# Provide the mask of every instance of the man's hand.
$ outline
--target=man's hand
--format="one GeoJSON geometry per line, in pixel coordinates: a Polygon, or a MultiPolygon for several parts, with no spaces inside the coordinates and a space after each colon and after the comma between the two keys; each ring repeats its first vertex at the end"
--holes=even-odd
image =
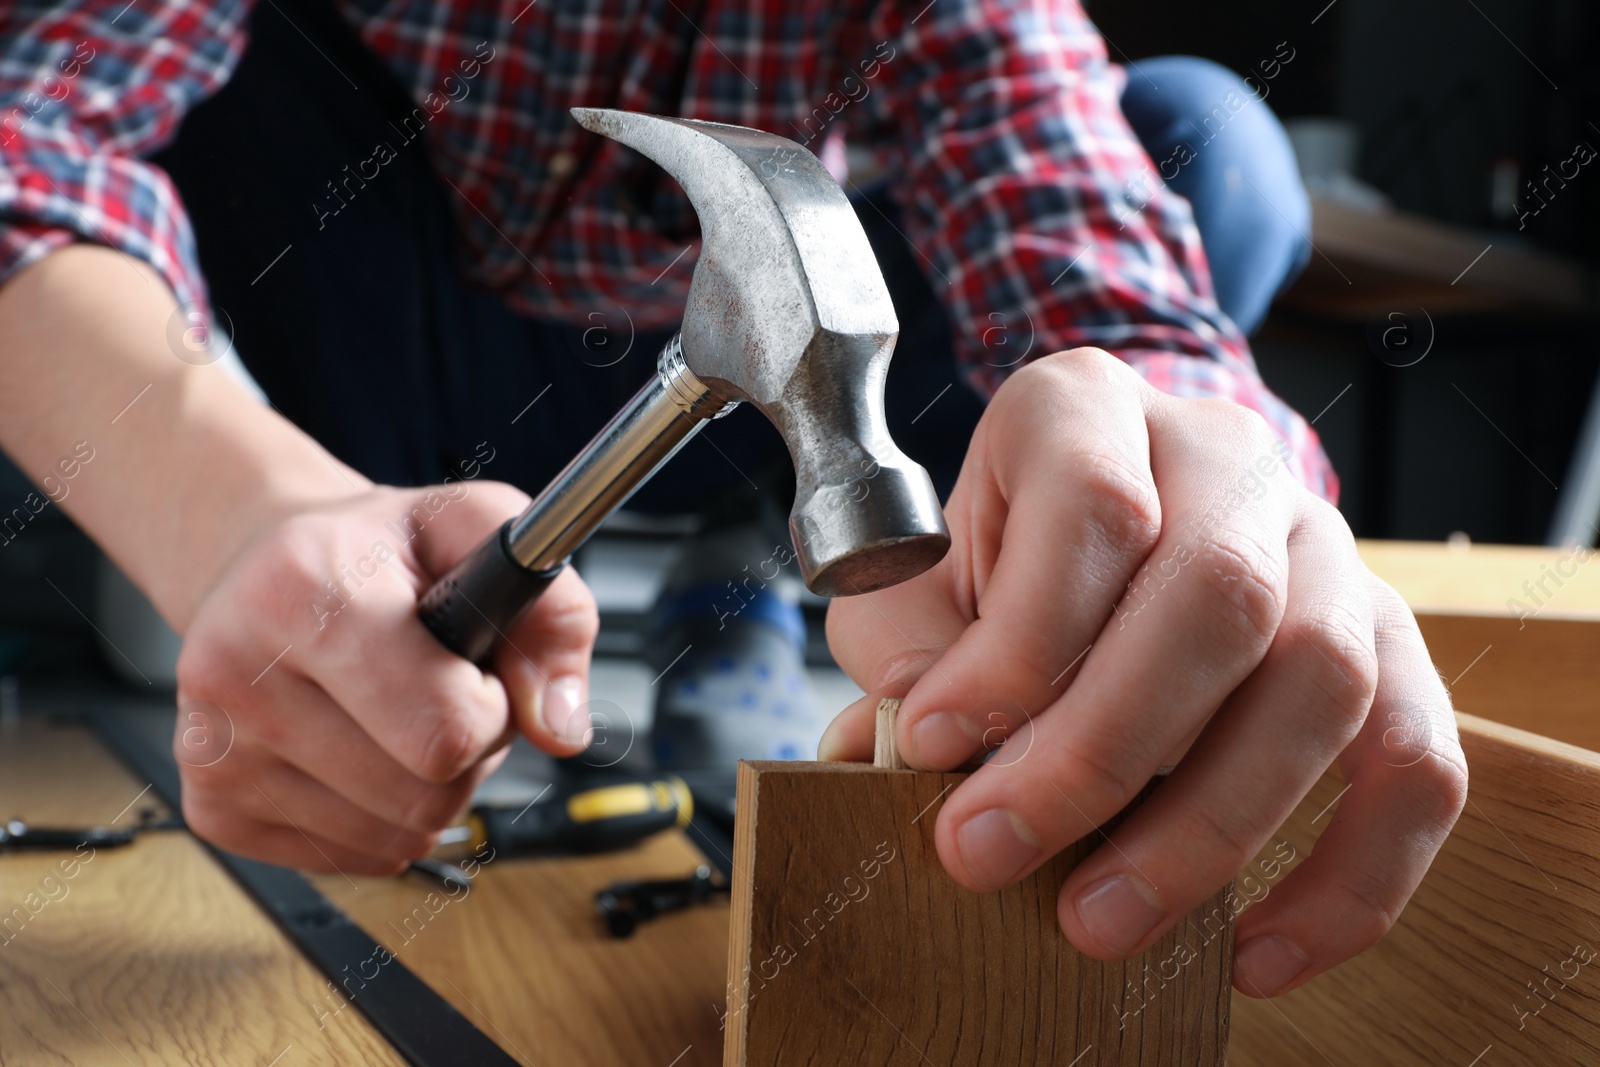
{"type": "Polygon", "coordinates": [[[939,567],[895,589],[834,603],[828,618],[829,645],[868,695],[833,722],[821,745],[824,758],[869,758],[876,700],[904,694],[896,740],[913,768],[948,770],[1000,749],[942,804],[935,833],[941,859],[955,881],[980,892],[1008,886],[1121,810],[1164,765],[1177,764],[1168,778],[1064,883],[1057,906],[1062,931],[1085,953],[1108,960],[1137,954],[1246,866],[1335,759],[1349,787],[1313,853],[1237,922],[1235,986],[1247,994],[1272,997],[1372,946],[1396,920],[1466,802],[1467,772],[1447,695],[1406,604],[1364,567],[1339,512],[1297,484],[1282,464],[1283,448],[1256,414],[1228,401],[1180,399],[1160,393],[1104,351],[1083,349],[1042,359],[1016,373],[997,393],[977,429],[947,511],[953,547],[939,567]]]}
{"type": "Polygon", "coordinates": [[[507,636],[487,673],[443,648],[417,618],[417,599],[439,576],[528,501],[522,492],[501,483],[456,484],[419,490],[379,489],[284,521],[255,542],[225,571],[189,625],[179,665],[179,720],[173,746],[183,775],[183,812],[190,828],[218,845],[254,858],[306,869],[372,875],[391,874],[432,850],[440,832],[460,814],[475,788],[499,763],[515,731],[552,753],[567,756],[583,748],[590,728],[586,710],[588,661],[599,620],[593,598],[575,571],[566,570],[507,636]]]}

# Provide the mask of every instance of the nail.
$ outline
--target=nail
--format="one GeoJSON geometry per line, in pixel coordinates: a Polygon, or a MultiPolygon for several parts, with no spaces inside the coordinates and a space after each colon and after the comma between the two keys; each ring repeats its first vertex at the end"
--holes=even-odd
{"type": "Polygon", "coordinates": [[[985,811],[967,820],[957,832],[958,849],[975,883],[986,889],[998,889],[1015,882],[1025,868],[1037,858],[1041,850],[1037,836],[1013,812],[997,808],[985,811]]]}
{"type": "Polygon", "coordinates": [[[919,720],[912,728],[910,737],[912,762],[924,768],[939,770],[953,768],[965,762],[976,750],[978,742],[967,729],[965,720],[953,713],[935,712],[919,720]]]}
{"type": "Polygon", "coordinates": [[[584,680],[577,676],[565,676],[549,682],[540,705],[545,729],[557,739],[567,744],[588,747],[593,731],[585,703],[586,699],[584,680]]]}
{"type": "Polygon", "coordinates": [[[1077,896],[1076,907],[1080,921],[1092,939],[1107,952],[1117,955],[1126,955],[1132,952],[1164,916],[1164,910],[1154,896],[1153,890],[1148,890],[1126,875],[1114,875],[1094,883],[1077,896]]]}
{"type": "Polygon", "coordinates": [[[1293,943],[1278,935],[1267,935],[1252,939],[1236,950],[1234,967],[1236,977],[1245,990],[1262,997],[1274,997],[1291,984],[1310,964],[1309,958],[1293,943]]]}

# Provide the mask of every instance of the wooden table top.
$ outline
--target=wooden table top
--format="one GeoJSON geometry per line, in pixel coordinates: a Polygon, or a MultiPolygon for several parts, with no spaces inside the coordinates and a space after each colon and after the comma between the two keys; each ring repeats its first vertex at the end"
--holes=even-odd
{"type": "MultiPolygon", "coordinates": [[[[0,1064],[158,1065],[223,1063],[275,1067],[327,1064],[398,1064],[402,1061],[356,1010],[343,1010],[328,984],[195,840],[180,830],[150,833],[126,849],[101,849],[91,857],[44,853],[0,855],[0,1064]]],[[[527,1064],[596,1067],[707,1067],[721,1062],[729,913],[725,901],[662,917],[623,942],[606,937],[592,910],[593,893],[616,879],[684,876],[702,859],[686,838],[675,832],[603,858],[492,862],[467,896],[438,909],[424,903],[437,888],[418,876],[387,880],[317,876],[315,885],[517,1060],[527,1064]]],[[[155,803],[151,794],[80,725],[28,716],[0,726],[0,817],[21,816],[37,824],[126,825],[155,803]]],[[[1425,610],[1504,622],[1505,599],[1563,559],[1560,550],[1365,544],[1368,564],[1425,610]]],[[[1579,567],[1548,604],[1566,618],[1600,620],[1600,571],[1579,567]]],[[[1265,1031],[1278,1009],[1234,999],[1239,1037],[1265,1031]]],[[[1504,649],[1482,659],[1470,678],[1493,678],[1497,656],[1512,664],[1526,659],[1507,636],[1504,649]]]]}
{"type": "MultiPolygon", "coordinates": [[[[403,1061],[356,1009],[350,1009],[195,839],[183,832],[161,831],[118,850],[0,853],[0,1065],[212,1065],[400,1065],[403,1061]]],[[[466,895],[449,898],[422,876],[380,879],[316,876],[315,885],[510,1054],[525,1064],[705,1067],[720,1063],[728,907],[725,899],[644,925],[627,941],[607,937],[592,909],[595,890],[620,879],[680,877],[704,861],[685,836],[674,832],[604,857],[490,862],[466,895]]],[[[166,810],[83,726],[27,716],[0,731],[0,812],[41,825],[130,825],[144,807],[166,810]]]]}

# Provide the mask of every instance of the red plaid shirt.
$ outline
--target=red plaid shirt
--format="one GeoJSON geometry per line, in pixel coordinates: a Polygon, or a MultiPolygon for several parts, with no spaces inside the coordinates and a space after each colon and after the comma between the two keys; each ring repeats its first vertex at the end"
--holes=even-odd
{"type": "MultiPolygon", "coordinates": [[[[891,176],[908,235],[950,313],[972,385],[988,394],[1020,360],[1084,344],[1110,349],[1168,393],[1228,397],[1262,413],[1291,447],[1295,476],[1330,499],[1338,485],[1312,429],[1262,384],[1242,335],[1219,310],[1188,203],[1163,188],[1119,109],[1120,72],[1109,65],[1101,39],[1073,0],[817,0],[734,3],[723,0],[335,0],[347,20],[412,93],[436,170],[448,183],[473,278],[529,315],[580,321],[600,303],[625,306],[640,327],[672,325],[682,313],[697,247],[695,215],[675,184],[654,179],[651,163],[580,128],[567,114],[571,106],[606,106],[753,126],[788,136],[818,152],[844,180],[841,136],[879,156],[891,176]]],[[[183,301],[204,301],[191,231],[169,180],[141,158],[171,140],[187,109],[222,86],[245,48],[246,0],[8,0],[0,14],[0,279],[72,240],[101,242],[149,262],[183,301]]],[[[333,213],[334,196],[306,210],[333,213]]],[[[381,151],[357,168],[382,168],[381,151]]]]}

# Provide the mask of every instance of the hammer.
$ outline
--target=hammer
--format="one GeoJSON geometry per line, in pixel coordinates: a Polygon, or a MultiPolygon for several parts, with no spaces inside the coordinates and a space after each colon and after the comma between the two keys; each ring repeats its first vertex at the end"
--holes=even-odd
{"type": "Polygon", "coordinates": [[[632,147],[659,164],[684,188],[699,217],[704,240],[679,333],[660,351],[656,374],[530,504],[449,571],[420,600],[421,619],[445,646],[481,664],[519,615],[540,595],[599,524],[710,421],[746,400],[763,412],[783,436],[796,471],[797,490],[788,525],[803,579],[811,590],[827,597],[865,593],[902,582],[934,566],[949,549],[949,535],[931,479],[890,438],[884,412],[884,386],[899,324],[870,244],[843,191],[815,156],[789,139],[737,126],[604,109],[574,108],[571,113],[582,126],[632,147]]]}

